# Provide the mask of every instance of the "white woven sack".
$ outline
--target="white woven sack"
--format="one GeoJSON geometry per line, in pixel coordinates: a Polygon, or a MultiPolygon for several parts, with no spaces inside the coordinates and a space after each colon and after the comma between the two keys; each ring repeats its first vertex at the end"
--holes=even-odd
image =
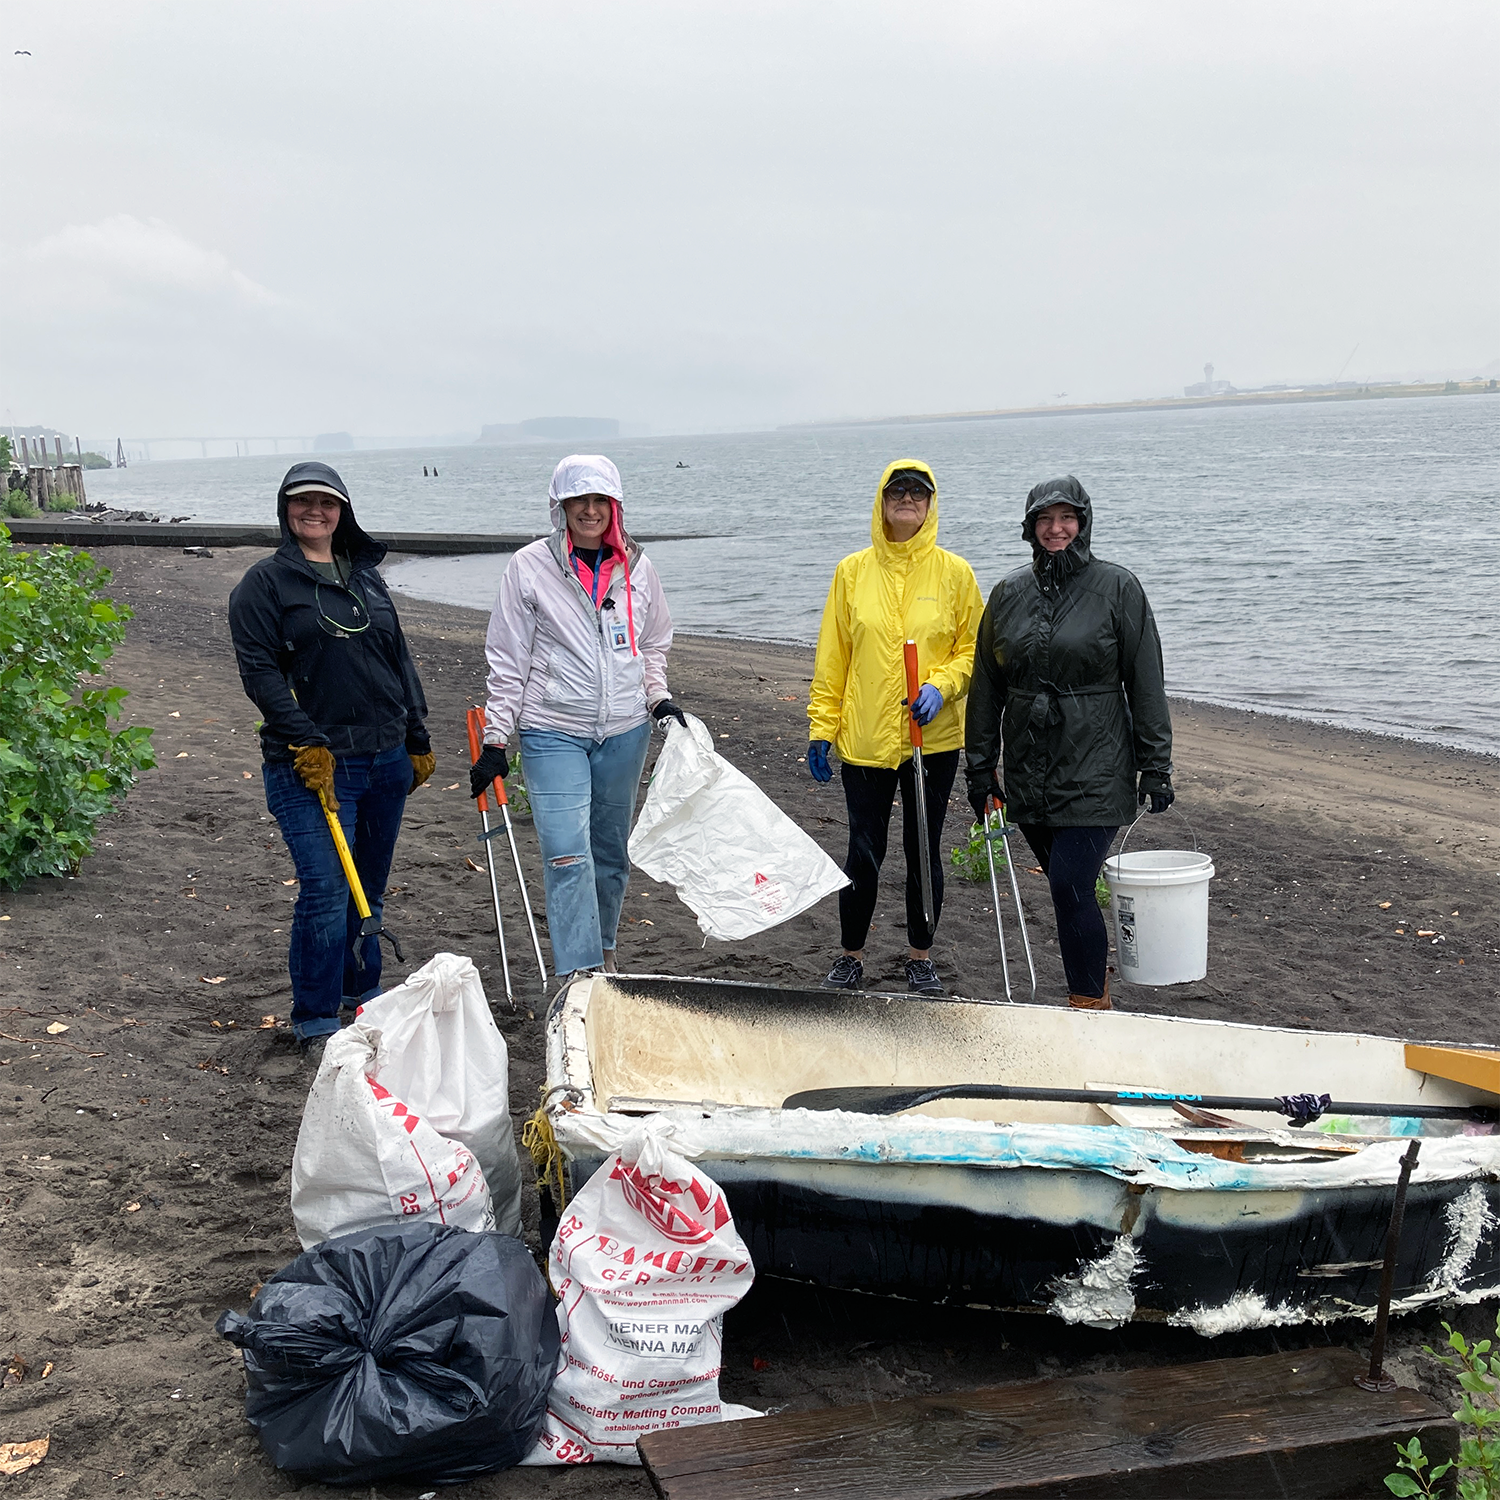
{"type": "Polygon", "coordinates": [[[440,952],[399,986],[362,1005],[357,1019],[381,1032],[382,1042],[378,1081],[442,1135],[467,1147],[479,1162],[491,1193],[497,1229],[506,1234],[521,1235],[522,1177],[508,1103],[508,1056],[506,1043],[495,1025],[478,971],[467,957],[440,952]]]}
{"type": "Polygon", "coordinates": [[[755,1271],[717,1183],[669,1148],[670,1127],[650,1118],[635,1129],[567,1205],[549,1254],[549,1277],[559,1297],[557,1312],[562,1337],[561,1368],[549,1397],[547,1418],[524,1464],[612,1462],[639,1465],[635,1439],[651,1431],[761,1415],[748,1408],[722,1402],[719,1395],[723,1315],[750,1289],[755,1271]]]}
{"type": "Polygon", "coordinates": [[[670,883],[694,913],[704,934],[720,940],[741,940],[786,921],[850,882],[831,858],[744,775],[715,752],[710,733],[697,717],[688,714],[686,727],[668,720],[666,743],[658,759],[642,811],[629,841],[629,858],[652,878],[670,883]]]}
{"type": "Polygon", "coordinates": [[[295,1229],[304,1249],[336,1236],[391,1223],[425,1221],[476,1231],[496,1228],[491,1199],[480,1164],[466,1146],[445,1138],[378,1080],[383,1049],[381,1032],[359,1021],[329,1038],[303,1113],[292,1165],[291,1204],[295,1229]]]}

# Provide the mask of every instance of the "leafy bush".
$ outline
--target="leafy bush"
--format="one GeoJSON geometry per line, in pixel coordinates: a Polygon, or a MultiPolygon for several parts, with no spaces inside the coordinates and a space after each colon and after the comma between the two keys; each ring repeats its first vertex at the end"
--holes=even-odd
{"type": "Polygon", "coordinates": [[[71,493],[60,490],[55,490],[51,502],[47,505],[46,509],[52,512],[70,512],[76,509],[78,504],[77,497],[71,493]]]}
{"type": "Polygon", "coordinates": [[[99,595],[111,575],[84,552],[60,547],[27,552],[14,548],[7,530],[0,525],[0,885],[13,887],[29,876],[75,872],[92,850],[95,825],[155,762],[149,727],[108,728],[127,692],[123,687],[84,688],[82,678],[99,672],[123,637],[130,611],[99,595]]]}
{"type": "MultiPolygon", "coordinates": [[[[985,836],[983,826],[977,822],[970,824],[968,842],[951,850],[950,861],[959,876],[972,883],[985,883],[989,877],[989,864],[985,849],[985,836]]],[[[1101,874],[1096,881],[1095,896],[1101,909],[1108,909],[1111,900],[1108,886],[1101,874]]],[[[1007,868],[1005,847],[997,841],[995,845],[995,865],[997,876],[1003,875],[1007,868]]],[[[1008,832],[1014,833],[1014,828],[1008,828],[1008,832]]]]}
{"type": "Polygon", "coordinates": [[[32,503],[26,489],[12,489],[5,492],[0,508],[6,518],[31,518],[38,514],[37,509],[32,503]]]}
{"type": "MultiPolygon", "coordinates": [[[[986,883],[989,877],[989,862],[985,846],[985,835],[983,825],[976,822],[970,825],[967,843],[950,850],[950,862],[960,877],[972,883],[986,883]]],[[[1005,847],[997,842],[995,846],[995,867],[998,876],[1006,870],[1005,847]]]]}
{"type": "MultiPolygon", "coordinates": [[[[1492,1353],[1492,1340],[1476,1340],[1471,1346],[1461,1334],[1445,1323],[1451,1354],[1438,1355],[1430,1346],[1425,1350],[1455,1375],[1464,1392],[1459,1410],[1453,1414],[1461,1429],[1458,1457],[1429,1469],[1429,1460],[1415,1436],[1406,1444],[1395,1444],[1399,1456],[1397,1471],[1385,1477],[1386,1487],[1398,1497],[1438,1497],[1437,1482],[1456,1468],[1454,1495],[1457,1500],[1500,1500],[1500,1439],[1489,1434],[1500,1425],[1500,1357],[1492,1353]]],[[[1500,1338],[1500,1317],[1495,1328],[1500,1338]]]]}
{"type": "Polygon", "coordinates": [[[518,737],[515,752],[510,761],[510,775],[507,779],[507,796],[519,815],[529,816],[533,813],[522,770],[522,758],[518,737]]]}

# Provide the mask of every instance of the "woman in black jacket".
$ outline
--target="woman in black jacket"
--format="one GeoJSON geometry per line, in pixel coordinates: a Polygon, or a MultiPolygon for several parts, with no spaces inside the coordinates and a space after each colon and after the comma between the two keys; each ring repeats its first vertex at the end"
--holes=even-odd
{"type": "Polygon", "coordinates": [[[425,725],[426,702],[393,604],[377,566],[387,550],[358,527],[343,480],[326,464],[305,461],[290,468],[277,495],[282,542],[276,553],[251,567],[229,597],[229,625],[245,690],[262,714],[263,775],[268,805],[292,854],[299,882],[290,940],[291,1022],[304,1054],[319,1056],[323,1039],[339,1029],[339,1011],[380,993],[381,951],[375,936],[360,937],[360,923],[317,793],[337,810],[373,915],[378,916],[407,795],[433,774],[434,762],[425,725]]]}
{"type": "Polygon", "coordinates": [[[1037,485],[1028,495],[1021,536],[1032,545],[1033,562],[995,585],[979,628],[966,720],[966,772],[971,806],[980,820],[990,800],[1005,805],[1049,878],[1071,1006],[1109,1010],[1107,930],[1093,892],[1113,835],[1149,799],[1153,814],[1172,805],[1171,728],[1158,632],[1143,588],[1127,569],[1091,556],[1091,499],[1076,478],[1068,476],[1037,485]]]}

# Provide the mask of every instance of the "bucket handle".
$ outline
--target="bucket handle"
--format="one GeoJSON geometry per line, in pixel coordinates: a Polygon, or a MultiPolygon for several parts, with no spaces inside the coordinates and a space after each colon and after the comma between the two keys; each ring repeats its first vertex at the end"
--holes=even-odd
{"type": "MultiPolygon", "coordinates": [[[[1143,808],[1134,821],[1130,824],[1121,840],[1115,857],[1120,858],[1124,857],[1126,843],[1138,824],[1148,815],[1148,810],[1143,808]]],[[[1181,819],[1187,826],[1193,841],[1195,854],[1200,852],[1194,828],[1190,821],[1186,819],[1185,815],[1173,806],[1165,810],[1181,819]]]]}

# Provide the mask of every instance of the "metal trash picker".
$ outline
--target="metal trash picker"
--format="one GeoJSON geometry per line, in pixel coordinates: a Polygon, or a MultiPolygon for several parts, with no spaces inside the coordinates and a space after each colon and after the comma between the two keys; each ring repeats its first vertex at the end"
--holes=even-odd
{"type": "Polygon", "coordinates": [[[324,814],[357,911],[361,918],[360,943],[355,949],[356,966],[362,972],[364,968],[362,942],[363,938],[372,936],[389,942],[398,961],[404,962],[404,955],[398,938],[372,913],[336,810],[329,805],[325,792],[319,787],[317,795],[324,814]]]}
{"type": "Polygon", "coordinates": [[[935,909],[930,858],[930,839],[927,812],[925,777],[922,753],[922,730],[914,716],[913,709],[919,686],[917,648],[915,640],[907,640],[904,650],[907,697],[905,701],[908,726],[912,748],[912,767],[919,852],[918,869],[924,920],[930,941],[935,927],[935,909]]]}
{"type": "MultiPolygon", "coordinates": [[[[479,839],[485,847],[507,996],[514,1006],[506,947],[501,916],[500,901],[491,840],[501,831],[489,827],[488,796],[493,793],[502,816],[503,826],[509,845],[543,990],[547,982],[547,973],[508,808],[508,800],[503,779],[497,776],[478,800],[482,829],[479,839]]],[[[472,761],[477,761],[481,753],[485,711],[478,707],[470,707],[466,714],[467,729],[472,761]]]]}
{"type": "Polygon", "coordinates": [[[1000,907],[1000,897],[994,855],[994,841],[1000,841],[1010,878],[1021,938],[1030,974],[1031,994],[1035,998],[1037,981],[1015,866],[1008,842],[1004,802],[992,798],[986,801],[983,822],[984,836],[1001,957],[1006,999],[1013,999],[1008,968],[1008,958],[1000,907]],[[999,809],[997,828],[992,832],[989,800],[995,800],[999,809]]]}

